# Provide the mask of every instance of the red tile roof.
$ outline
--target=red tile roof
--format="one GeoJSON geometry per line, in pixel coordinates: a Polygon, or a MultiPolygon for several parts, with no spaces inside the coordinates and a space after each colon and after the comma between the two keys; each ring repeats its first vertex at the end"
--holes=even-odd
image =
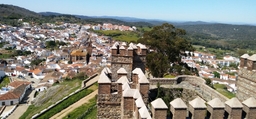
{"type": "Polygon", "coordinates": [[[30,83],[24,83],[18,86],[18,87],[13,90],[6,93],[2,95],[0,95],[0,100],[6,100],[15,99],[19,99],[22,95],[24,92],[25,94],[26,88],[30,83]]]}
{"type": "Polygon", "coordinates": [[[28,84],[26,85],[30,84],[30,82],[24,81],[16,81],[12,82],[8,85],[13,87],[16,88],[23,84],[28,84]]]}

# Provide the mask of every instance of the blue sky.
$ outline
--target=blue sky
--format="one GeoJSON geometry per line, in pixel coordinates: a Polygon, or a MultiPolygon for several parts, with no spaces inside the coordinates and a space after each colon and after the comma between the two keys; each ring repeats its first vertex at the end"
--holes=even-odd
{"type": "Polygon", "coordinates": [[[159,19],[173,21],[201,21],[212,22],[233,23],[237,23],[256,24],[256,0],[1,0],[0,3],[5,4],[10,4],[19,6],[37,12],[43,12],[48,11],[61,13],[82,15],[93,16],[121,16],[141,18],[152,19],[159,19]]]}

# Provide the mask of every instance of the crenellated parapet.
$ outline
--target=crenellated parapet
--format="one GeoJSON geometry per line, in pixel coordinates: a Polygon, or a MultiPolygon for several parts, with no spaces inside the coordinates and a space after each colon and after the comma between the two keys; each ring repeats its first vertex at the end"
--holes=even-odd
{"type": "MultiPolygon", "coordinates": [[[[146,56],[147,50],[147,49],[145,45],[139,44],[135,45],[137,44],[130,43],[128,46],[124,41],[123,43],[115,42],[111,48],[112,55],[111,56],[111,70],[115,73],[118,69],[123,68],[128,72],[131,72],[134,69],[138,67],[142,69],[143,73],[145,69],[146,56]]],[[[113,80],[117,80],[118,79],[117,74],[113,73],[113,80]]],[[[127,77],[130,79],[131,77],[130,73],[128,73],[127,77]]]]}

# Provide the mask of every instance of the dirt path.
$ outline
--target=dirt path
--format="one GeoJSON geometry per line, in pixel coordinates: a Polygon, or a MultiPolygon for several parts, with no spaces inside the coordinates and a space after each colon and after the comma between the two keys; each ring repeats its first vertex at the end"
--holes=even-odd
{"type": "Polygon", "coordinates": [[[67,108],[56,114],[52,117],[49,119],[61,119],[63,118],[69,113],[80,106],[85,103],[88,103],[90,99],[94,98],[95,96],[98,92],[98,90],[95,90],[95,91],[86,96],[78,101],[67,108]]]}

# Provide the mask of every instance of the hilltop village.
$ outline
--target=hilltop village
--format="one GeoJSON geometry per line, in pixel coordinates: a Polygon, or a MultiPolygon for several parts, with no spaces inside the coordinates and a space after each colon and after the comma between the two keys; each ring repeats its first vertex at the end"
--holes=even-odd
{"type": "MultiPolygon", "coordinates": [[[[79,74],[89,77],[99,72],[100,78],[98,81],[99,85],[98,100],[98,118],[106,116],[110,118],[120,118],[121,116],[125,118],[131,118],[134,112],[136,117],[145,118],[151,118],[151,114],[155,115],[152,118],[160,118],[167,115],[165,114],[158,116],[152,109],[150,114],[147,109],[148,92],[151,84],[150,79],[157,78],[146,74],[147,70],[145,66],[145,59],[146,54],[149,50],[147,46],[139,43],[129,43],[115,40],[108,36],[100,36],[92,31],[95,30],[109,30],[132,31],[136,31],[137,28],[123,25],[115,25],[108,23],[93,25],[89,24],[83,25],[67,23],[62,23],[54,24],[46,23],[39,26],[23,22],[22,27],[14,27],[2,24],[0,28],[1,57],[0,66],[0,78],[7,78],[11,82],[1,87],[0,96],[0,107],[17,105],[22,102],[27,90],[33,90],[40,93],[48,90],[53,84],[60,83],[65,79],[71,79],[79,74]],[[105,105],[109,105],[114,111],[120,112],[119,115],[114,113],[105,114],[109,107],[105,105]],[[20,51],[10,56],[6,54],[16,51],[20,51]],[[131,104],[137,105],[139,108],[131,107],[131,104]],[[117,94],[109,96],[111,94],[117,94]]],[[[181,61],[193,70],[198,70],[198,77],[210,79],[212,83],[225,84],[230,92],[237,93],[237,88],[236,82],[238,75],[238,65],[241,59],[228,55],[224,56],[223,59],[216,59],[216,55],[195,51],[186,51],[181,61]]],[[[168,108],[161,99],[157,99],[151,103],[154,109],[166,109],[168,108]]],[[[7,117],[11,112],[2,111],[1,117],[7,117]]],[[[35,98],[31,98],[26,102],[31,102],[35,98]]],[[[195,98],[196,101],[201,99],[195,98]]],[[[225,98],[220,100],[225,100],[225,98]]]]}
{"type": "MultiPolygon", "coordinates": [[[[89,25],[91,24],[82,25],[66,23],[59,24],[59,25],[47,23],[40,26],[35,26],[25,22],[24,21],[22,27],[14,27],[2,24],[0,28],[0,38],[1,48],[0,55],[1,59],[0,63],[0,76],[2,80],[7,77],[10,83],[2,86],[0,92],[0,101],[1,107],[11,105],[16,105],[21,102],[27,90],[32,89],[38,92],[44,91],[51,87],[55,83],[61,82],[65,79],[71,79],[79,74],[89,77],[98,72],[102,69],[102,67],[110,66],[111,51],[110,53],[112,41],[111,37],[105,36],[99,36],[95,33],[87,31],[88,29],[101,30],[118,30],[122,31],[129,30],[136,30],[136,26],[132,28],[128,26],[107,24],[89,25]]],[[[29,102],[33,100],[30,98],[29,102]]]]}

